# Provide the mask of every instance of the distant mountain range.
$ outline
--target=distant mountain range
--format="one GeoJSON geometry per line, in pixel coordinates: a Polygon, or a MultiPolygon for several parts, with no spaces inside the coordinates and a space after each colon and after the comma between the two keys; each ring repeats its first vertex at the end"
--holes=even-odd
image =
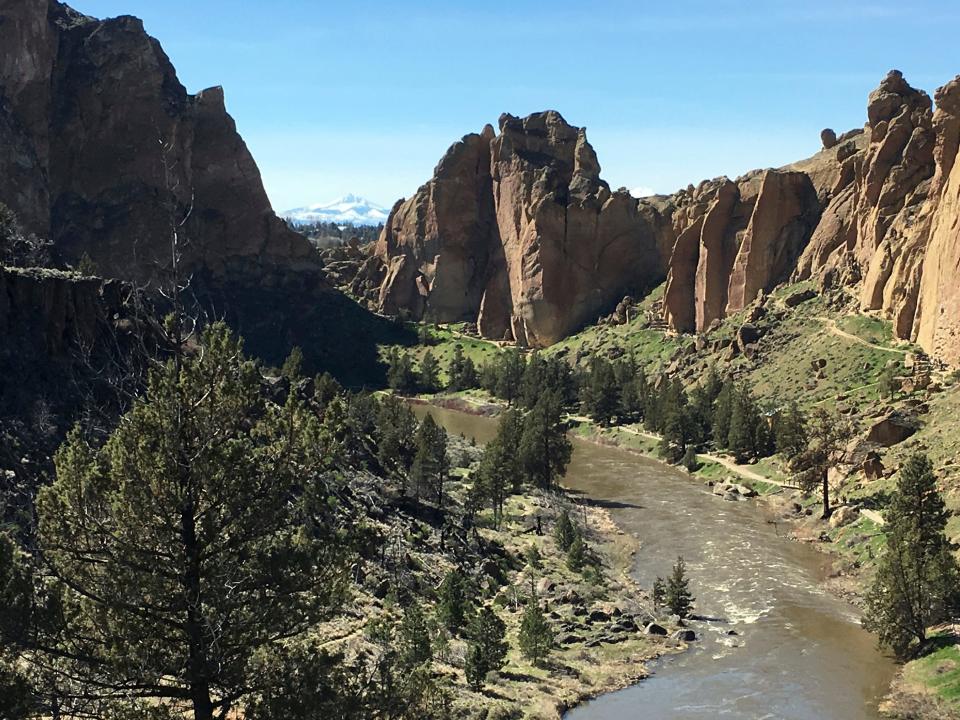
{"type": "Polygon", "coordinates": [[[388,217],[388,210],[362,197],[353,194],[349,194],[331,202],[296,208],[282,213],[282,217],[293,225],[300,226],[324,222],[347,225],[364,226],[375,226],[385,223],[388,217]]]}

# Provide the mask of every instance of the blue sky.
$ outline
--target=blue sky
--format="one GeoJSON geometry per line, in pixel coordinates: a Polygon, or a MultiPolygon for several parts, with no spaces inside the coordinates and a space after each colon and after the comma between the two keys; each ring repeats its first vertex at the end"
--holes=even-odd
{"type": "Polygon", "coordinates": [[[99,18],[131,13],[144,19],[147,30],[160,39],[189,91],[224,85],[228,108],[259,163],[270,196],[278,211],[355,192],[387,206],[417,189],[452,142],[509,112],[520,115],[553,107],[571,123],[586,126],[610,185],[667,192],[709,177],[784,164],[816,152],[822,127],[846,130],[864,123],[866,97],[890,68],[900,68],[912,84],[930,92],[960,72],[960,6],[955,2],[768,0],[579,1],[470,3],[448,1],[350,0],[336,3],[278,0],[74,0],[76,9],[99,18]]]}

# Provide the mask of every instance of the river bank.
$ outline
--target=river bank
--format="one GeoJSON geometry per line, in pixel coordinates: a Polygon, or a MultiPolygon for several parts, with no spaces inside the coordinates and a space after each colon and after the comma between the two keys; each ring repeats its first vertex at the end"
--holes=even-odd
{"type": "MultiPolygon", "coordinates": [[[[855,519],[841,511],[840,522],[830,523],[819,518],[819,498],[813,494],[802,493],[770,462],[755,466],[739,465],[730,458],[707,453],[699,453],[699,470],[689,473],[691,481],[701,481],[717,495],[733,502],[749,502],[755,504],[767,520],[797,541],[807,544],[835,560],[836,565],[823,583],[830,592],[858,606],[862,604],[864,585],[863,570],[872,563],[882,540],[882,518],[874,511],[864,510],[855,519]],[[754,468],[761,468],[766,474],[758,473],[754,468]]],[[[571,434],[577,438],[639,455],[674,469],[678,468],[662,461],[658,453],[659,436],[634,426],[601,427],[585,416],[570,415],[571,434]]],[[[438,407],[477,416],[492,417],[508,407],[502,401],[475,393],[409,398],[410,402],[438,407]]],[[[835,507],[844,508],[842,501],[835,507]]]]}
{"type": "MultiPolygon", "coordinates": [[[[589,700],[634,685],[650,675],[649,663],[663,656],[683,652],[688,645],[672,634],[679,628],[652,611],[648,595],[630,574],[639,548],[636,538],[620,529],[612,519],[609,508],[580,492],[534,493],[510,496],[505,505],[503,523],[495,528],[484,522],[476,527],[485,541],[501,546],[505,558],[516,558],[507,574],[509,582],[492,599],[507,626],[507,637],[516,639],[525,597],[535,592],[545,609],[557,643],[544,665],[534,665],[520,655],[514,640],[503,670],[490,676],[485,692],[475,693],[462,686],[456,661],[447,670],[456,675],[461,707],[470,706],[470,717],[539,720],[559,720],[566,711],[589,700]],[[566,509],[575,520],[595,561],[596,571],[573,571],[566,563],[566,554],[557,547],[552,533],[557,517],[566,509]],[[647,633],[650,622],[660,626],[647,633]]],[[[487,422],[466,434],[448,426],[449,433],[481,444],[491,439],[496,426],[482,405],[470,404],[471,416],[487,422]]],[[[450,409],[451,403],[435,403],[419,398],[409,400],[418,416],[462,411],[450,409]]]]}
{"type": "MultiPolygon", "coordinates": [[[[860,628],[856,609],[823,589],[830,572],[830,559],[779,533],[750,502],[724,502],[685,474],[641,455],[575,436],[575,451],[564,485],[572,492],[592,498],[637,545],[630,574],[641,589],[650,587],[657,576],[666,576],[678,554],[684,555],[697,599],[696,612],[702,619],[690,623],[698,638],[687,651],[654,664],[652,676],[640,684],[581,705],[566,716],[570,720],[618,720],[636,717],[638,707],[659,720],[688,720],[725,716],[735,720],[768,717],[796,720],[875,720],[881,717],[878,707],[895,672],[892,662],[876,650],[875,639],[860,628]]],[[[496,423],[489,417],[435,408],[432,414],[454,434],[492,433],[496,423]]]]}

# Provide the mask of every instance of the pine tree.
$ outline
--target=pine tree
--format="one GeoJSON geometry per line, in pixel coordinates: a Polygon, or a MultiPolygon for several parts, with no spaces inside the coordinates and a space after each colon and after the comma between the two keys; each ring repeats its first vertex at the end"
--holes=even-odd
{"type": "Polygon", "coordinates": [[[399,658],[401,667],[407,669],[412,669],[432,660],[432,649],[426,619],[418,605],[412,604],[405,609],[398,633],[399,658]]]}
{"type": "Polygon", "coordinates": [[[835,465],[842,450],[853,433],[850,423],[838,415],[832,415],[822,408],[814,408],[807,424],[808,443],[806,448],[792,459],[791,468],[795,473],[798,484],[804,492],[811,492],[819,489],[822,496],[823,511],[822,518],[828,518],[832,512],[829,489],[829,470],[835,465]]]}
{"type": "Polygon", "coordinates": [[[781,454],[789,461],[797,457],[806,449],[808,442],[806,419],[796,402],[792,402],[777,415],[774,424],[774,436],[776,451],[781,454]]]}
{"type": "Polygon", "coordinates": [[[736,462],[743,463],[757,456],[757,449],[758,429],[762,420],[757,406],[748,388],[744,386],[736,387],[733,394],[727,446],[733,454],[736,462]]]}
{"type": "Polygon", "coordinates": [[[556,480],[565,473],[572,454],[572,445],[563,426],[563,411],[559,395],[554,391],[543,392],[537,403],[524,420],[519,450],[522,467],[529,482],[538,486],[544,490],[553,490],[556,480]]]}
{"type": "Polygon", "coordinates": [[[498,357],[496,363],[496,377],[494,395],[512,404],[514,400],[518,398],[522,388],[522,384],[525,367],[524,359],[519,350],[515,348],[510,348],[501,353],[498,357]]]}
{"type": "Polygon", "coordinates": [[[611,424],[612,420],[620,412],[621,404],[621,394],[613,367],[609,362],[601,358],[595,357],[591,361],[585,396],[585,409],[592,419],[604,426],[611,424]]]}
{"type": "Polygon", "coordinates": [[[338,606],[346,579],[343,537],[335,533],[324,460],[317,451],[320,424],[291,393],[285,407],[269,406],[261,396],[258,367],[243,357],[241,345],[222,324],[215,324],[202,335],[203,353],[180,355],[152,372],[145,397],[135,403],[103,447],[92,447],[76,429],[55,457],[56,480],[37,497],[38,542],[60,615],[71,621],[42,640],[54,678],[68,678],[91,693],[131,702],[131,713],[139,706],[126,691],[190,706],[195,720],[209,720],[237,703],[259,683],[249,670],[252,658],[280,637],[294,638],[338,606]]]}
{"type": "Polygon", "coordinates": [[[725,449],[729,447],[728,443],[735,390],[733,383],[729,382],[724,382],[714,402],[714,406],[712,422],[712,436],[715,446],[719,449],[725,449]]]}
{"type": "Polygon", "coordinates": [[[419,498],[424,491],[430,491],[434,496],[438,513],[442,512],[445,485],[448,478],[450,463],[447,451],[447,438],[445,430],[437,424],[429,412],[420,424],[415,443],[416,448],[411,468],[411,479],[414,490],[415,497],[419,498]]]}
{"type": "Polygon", "coordinates": [[[553,634],[542,610],[537,595],[533,592],[528,602],[522,617],[518,637],[518,643],[522,655],[531,661],[534,665],[538,665],[546,658],[553,647],[554,639],[553,634]]]}
{"type": "Polygon", "coordinates": [[[504,503],[509,492],[520,487],[521,468],[519,456],[519,445],[523,427],[521,414],[515,410],[507,410],[500,420],[495,438],[486,446],[478,468],[476,481],[480,497],[489,501],[494,515],[494,525],[498,528],[502,517],[504,503]]]}
{"type": "Polygon", "coordinates": [[[474,388],[478,386],[478,379],[476,367],[472,360],[464,354],[462,345],[457,344],[454,349],[454,354],[451,360],[447,371],[448,377],[447,389],[452,392],[456,392],[474,388]]]}
{"type": "Polygon", "coordinates": [[[666,604],[666,586],[663,578],[658,576],[655,580],[652,589],[652,595],[651,597],[655,612],[659,612],[666,604]]]}
{"type": "Polygon", "coordinates": [[[320,408],[322,410],[335,398],[343,392],[343,389],[339,382],[328,372],[324,373],[315,377],[314,384],[314,400],[320,408]]]}
{"type": "Polygon", "coordinates": [[[294,346],[285,360],[280,372],[282,376],[292,383],[301,379],[303,370],[304,356],[302,350],[299,346],[294,346]]]}
{"type": "Polygon", "coordinates": [[[0,716],[5,720],[21,720],[38,708],[34,707],[34,693],[25,670],[27,666],[27,656],[23,654],[30,636],[33,617],[33,581],[25,555],[17,547],[12,538],[0,530],[0,716]]]}
{"type": "Polygon", "coordinates": [[[563,552],[567,552],[570,548],[579,533],[577,529],[572,522],[568,511],[564,509],[558,518],[554,530],[554,538],[559,549],[563,552]]]}
{"type": "Polygon", "coordinates": [[[520,404],[526,408],[532,408],[536,403],[540,395],[547,388],[547,369],[546,362],[539,352],[534,351],[530,356],[524,368],[519,396],[520,404]]]}
{"type": "Polygon", "coordinates": [[[418,380],[418,385],[421,391],[430,394],[437,392],[441,387],[439,376],[440,368],[436,357],[432,352],[428,350],[421,359],[418,380]]]}
{"type": "Polygon", "coordinates": [[[687,449],[687,443],[689,439],[689,419],[686,413],[687,408],[684,404],[669,406],[665,412],[662,430],[662,437],[658,447],[658,452],[661,458],[670,463],[678,463],[685,456],[687,449]]]}
{"type": "Polygon", "coordinates": [[[444,627],[455,633],[464,627],[470,605],[467,580],[459,570],[451,570],[445,577],[441,584],[438,592],[437,613],[437,618],[444,627]]]}
{"type": "Polygon", "coordinates": [[[960,572],[953,554],[954,547],[946,538],[945,529],[949,514],[936,485],[936,480],[930,460],[924,454],[917,454],[908,459],[901,471],[897,488],[887,513],[887,537],[886,552],[881,558],[874,583],[867,595],[863,627],[878,634],[881,644],[891,648],[900,659],[907,656],[914,641],[922,648],[927,641],[927,628],[950,618],[960,607],[960,572]]]}
{"type": "Polygon", "coordinates": [[[506,626],[492,608],[485,607],[480,609],[471,621],[468,630],[470,643],[466,659],[465,673],[469,684],[477,691],[481,690],[486,677],[489,673],[503,667],[509,646],[505,640],[506,626]]]}
{"type": "Polygon", "coordinates": [[[566,556],[566,563],[568,568],[575,572],[580,572],[585,566],[587,559],[587,548],[581,534],[577,532],[575,537],[568,550],[566,556]]]}
{"type": "Polygon", "coordinates": [[[418,423],[415,416],[407,403],[393,395],[386,395],[379,400],[376,418],[377,457],[381,467],[390,477],[405,480],[413,465],[417,451],[418,423]]]}
{"type": "Polygon", "coordinates": [[[682,619],[687,617],[693,605],[694,599],[689,589],[689,581],[686,576],[686,568],[683,558],[679,557],[670,577],[667,581],[665,591],[665,603],[672,613],[682,619]]]}
{"type": "Polygon", "coordinates": [[[625,421],[635,421],[643,418],[645,404],[648,393],[646,377],[642,369],[638,368],[632,357],[630,360],[617,366],[617,382],[621,389],[620,402],[620,410],[625,421]]]}
{"type": "Polygon", "coordinates": [[[388,357],[387,383],[391,390],[401,393],[410,393],[416,391],[417,378],[409,355],[405,352],[400,351],[396,348],[391,348],[388,357]]]}

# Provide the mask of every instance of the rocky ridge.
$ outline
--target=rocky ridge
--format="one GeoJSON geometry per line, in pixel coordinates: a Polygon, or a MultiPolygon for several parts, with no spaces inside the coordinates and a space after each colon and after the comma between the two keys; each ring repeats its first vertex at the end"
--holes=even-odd
{"type": "Polygon", "coordinates": [[[866,127],[838,135],[830,129],[822,131],[823,150],[810,158],[779,169],[757,170],[735,180],[722,177],[663,196],[634,200],[624,191],[611,192],[601,179],[599,162],[582,129],[568,125],[555,111],[525,117],[502,116],[499,135],[490,126],[452,146],[427,184],[411,199],[397,203],[372,255],[353,278],[351,290],[381,312],[438,322],[475,321],[482,336],[546,347],[612,309],[624,295],[637,295],[667,277],[662,313],[669,330],[702,333],[728,314],[742,310],[786,280],[816,280],[822,288],[846,287],[859,298],[860,308],[891,318],[897,338],[913,341],[949,364],[960,364],[960,295],[954,279],[960,260],[960,175],[956,161],[960,139],[960,77],[935,92],[936,108],[928,95],[909,86],[899,71],[892,71],[869,97],[866,127]]]}
{"type": "Polygon", "coordinates": [[[182,86],[167,55],[136,18],[125,16],[101,21],[82,15],[55,0],[4,2],[0,12],[0,198],[16,212],[26,231],[52,239],[62,260],[72,264],[86,253],[105,276],[155,282],[158,268],[169,266],[171,225],[189,217],[181,232],[188,240],[181,249],[187,270],[203,269],[219,282],[243,274],[257,281],[276,268],[283,272],[319,266],[309,243],[274,215],[253,159],[225,108],[223,91],[218,86],[190,96],[182,86]]]}
{"type": "MultiPolygon", "coordinates": [[[[22,233],[50,239],[52,265],[62,268],[80,267],[151,290],[171,284],[172,235],[176,232],[181,282],[189,282],[189,296],[198,317],[226,319],[245,339],[247,350],[271,364],[280,364],[294,345],[303,348],[307,371],[330,370],[352,385],[379,381],[378,341],[397,330],[334,290],[327,282],[319,254],[305,237],[291,230],[272,210],[256,164],[225,107],[223,90],[217,86],[193,95],[187,93],[159,42],[147,34],[140,19],[127,16],[103,20],[87,17],[54,0],[28,2],[0,1],[0,201],[16,213],[22,233]]],[[[62,308],[77,281],[66,278],[59,285],[24,276],[23,283],[32,283],[37,324],[45,319],[43,308],[62,308]]],[[[49,332],[37,326],[38,337],[49,332]]]]}
{"type": "Polygon", "coordinates": [[[657,214],[642,207],[623,189],[613,192],[600,177],[600,165],[583,129],[569,125],[558,113],[549,111],[523,118],[501,115],[498,135],[490,125],[454,144],[437,166],[433,178],[410,199],[395,204],[371,260],[361,271],[364,280],[358,294],[375,296],[375,306],[384,313],[441,322],[474,321],[485,338],[515,340],[522,345],[545,346],[554,343],[622,297],[626,289],[640,290],[656,285],[664,275],[667,254],[657,214]]]}

